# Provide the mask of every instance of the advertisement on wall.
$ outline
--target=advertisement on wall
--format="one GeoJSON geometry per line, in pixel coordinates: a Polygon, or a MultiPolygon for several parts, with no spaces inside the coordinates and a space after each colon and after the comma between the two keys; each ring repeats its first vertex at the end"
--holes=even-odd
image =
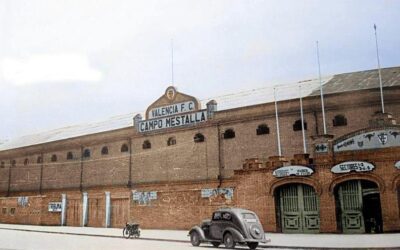
{"type": "Polygon", "coordinates": [[[49,202],[48,207],[48,211],[51,212],[62,212],[62,202],[49,202]]]}
{"type": "Polygon", "coordinates": [[[331,172],[336,173],[348,173],[352,171],[357,172],[366,172],[371,171],[376,167],[370,163],[361,161],[347,161],[349,162],[345,162],[338,164],[331,168],[331,172]]]}

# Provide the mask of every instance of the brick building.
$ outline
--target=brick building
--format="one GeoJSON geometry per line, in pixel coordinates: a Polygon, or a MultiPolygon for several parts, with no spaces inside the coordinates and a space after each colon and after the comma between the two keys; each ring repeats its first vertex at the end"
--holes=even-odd
{"type": "Polygon", "coordinates": [[[127,220],[136,220],[145,228],[186,229],[210,216],[213,210],[222,206],[235,206],[251,209],[258,214],[266,231],[279,232],[333,232],[354,233],[391,232],[400,230],[400,126],[396,124],[400,114],[400,67],[382,69],[386,113],[382,114],[377,70],[341,74],[326,78],[323,85],[327,133],[324,135],[318,81],[304,82],[302,89],[306,146],[304,152],[297,85],[278,89],[282,96],[277,100],[282,155],[278,155],[277,126],[272,88],[242,93],[229,99],[199,101],[194,97],[178,92],[176,88],[170,86],[161,97],[148,107],[144,115],[134,114],[127,118],[119,117],[107,122],[59,129],[40,134],[27,136],[0,143],[0,222],[7,223],[108,227],[122,227],[127,220]]]}

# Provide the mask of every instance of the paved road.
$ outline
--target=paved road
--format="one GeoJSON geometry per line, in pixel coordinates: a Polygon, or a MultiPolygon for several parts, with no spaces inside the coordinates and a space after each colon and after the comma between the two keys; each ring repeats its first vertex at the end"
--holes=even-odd
{"type": "MultiPolygon", "coordinates": [[[[59,234],[55,234],[32,232],[9,230],[0,230],[0,250],[80,250],[122,250],[127,249],[131,250],[135,249],[144,250],[196,250],[201,250],[216,249],[209,245],[205,245],[198,247],[194,247],[189,243],[170,242],[153,240],[133,239],[124,239],[95,236],[83,236],[59,234]]],[[[249,249],[244,247],[240,249],[249,249]]]]}

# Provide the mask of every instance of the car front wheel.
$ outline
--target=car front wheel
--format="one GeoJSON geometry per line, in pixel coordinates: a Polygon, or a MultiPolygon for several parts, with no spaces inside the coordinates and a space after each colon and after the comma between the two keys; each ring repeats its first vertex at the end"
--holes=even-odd
{"type": "Polygon", "coordinates": [[[258,244],[258,242],[248,242],[247,244],[250,249],[253,250],[257,248],[258,244]]]}
{"type": "Polygon", "coordinates": [[[231,233],[230,234],[229,232],[224,235],[224,244],[226,248],[230,249],[234,248],[236,244],[231,233]]]}
{"type": "Polygon", "coordinates": [[[194,231],[190,233],[190,237],[191,243],[193,246],[199,246],[200,244],[200,239],[199,234],[195,231],[194,231]]]}

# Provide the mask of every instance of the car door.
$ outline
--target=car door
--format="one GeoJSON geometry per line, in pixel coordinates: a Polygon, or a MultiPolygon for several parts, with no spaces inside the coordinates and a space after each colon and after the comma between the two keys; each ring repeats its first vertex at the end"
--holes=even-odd
{"type": "Polygon", "coordinates": [[[211,239],[218,239],[218,240],[222,239],[223,222],[222,217],[222,212],[214,212],[212,218],[209,229],[211,239]]]}

